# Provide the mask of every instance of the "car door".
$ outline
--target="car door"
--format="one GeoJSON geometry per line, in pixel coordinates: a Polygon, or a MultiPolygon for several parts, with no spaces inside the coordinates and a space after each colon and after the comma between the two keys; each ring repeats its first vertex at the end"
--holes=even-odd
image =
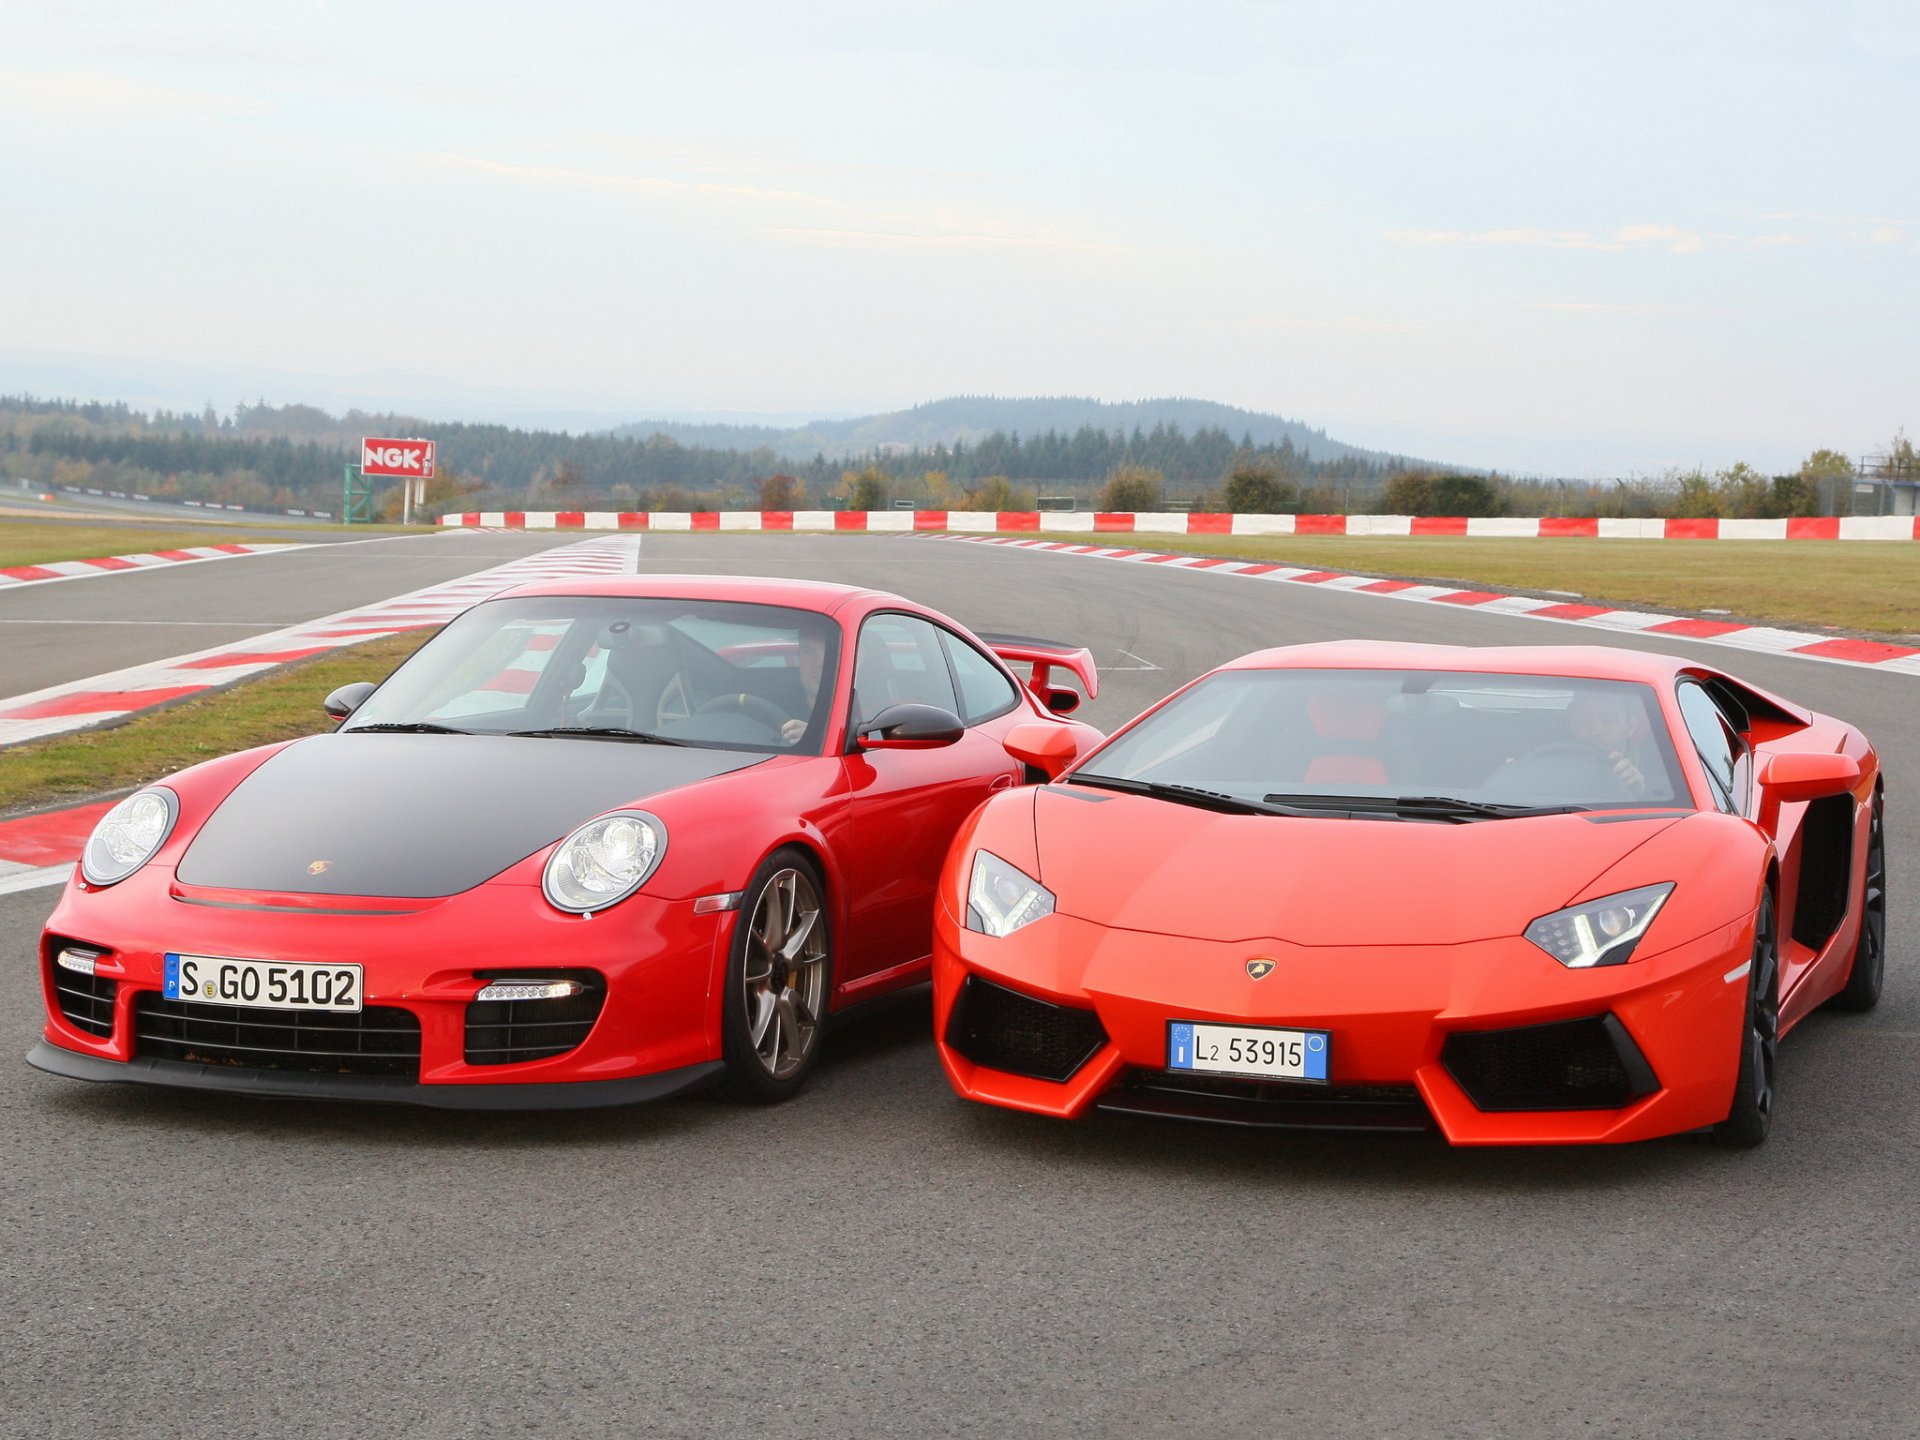
{"type": "MultiPolygon", "coordinates": [[[[953,836],[964,819],[994,791],[1018,782],[1022,769],[989,731],[969,723],[958,742],[924,750],[859,750],[856,745],[843,759],[850,798],[852,841],[847,850],[848,924],[840,944],[840,981],[878,980],[929,955],[935,884],[953,836]]],[[[932,704],[961,717],[986,709],[1003,716],[1016,700],[1007,681],[1006,705],[983,704],[992,691],[982,677],[971,677],[957,689],[947,643],[964,643],[923,617],[885,610],[865,618],[855,646],[853,681],[854,732],[892,703],[932,704]]]]}

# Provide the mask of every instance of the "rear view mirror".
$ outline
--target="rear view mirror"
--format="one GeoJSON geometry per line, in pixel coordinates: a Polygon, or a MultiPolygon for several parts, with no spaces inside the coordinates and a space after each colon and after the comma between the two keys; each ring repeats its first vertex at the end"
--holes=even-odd
{"type": "Polygon", "coordinates": [[[1845,755],[1800,752],[1773,755],[1766,758],[1759,771],[1758,782],[1769,797],[1781,802],[1810,801],[1851,791],[1860,779],[1859,762],[1845,755]]]}
{"type": "Polygon", "coordinates": [[[1073,736],[1066,728],[1040,723],[1025,723],[1011,727],[1003,741],[1004,748],[1016,759],[1045,775],[1048,780],[1056,779],[1077,758],[1077,745],[1073,736]]]}
{"type": "Polygon", "coordinates": [[[341,722],[350,717],[377,687],[374,682],[354,682],[339,688],[327,696],[323,703],[323,708],[327,716],[337,722],[341,722]]]}
{"type": "Polygon", "coordinates": [[[964,733],[963,723],[957,715],[938,706],[915,703],[902,703],[889,706],[860,725],[856,742],[862,750],[938,748],[958,741],[964,733]]]}

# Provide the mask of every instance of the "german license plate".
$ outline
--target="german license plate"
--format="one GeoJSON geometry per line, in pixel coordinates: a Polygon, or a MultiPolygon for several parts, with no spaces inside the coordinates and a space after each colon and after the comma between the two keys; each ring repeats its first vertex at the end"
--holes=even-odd
{"type": "Polygon", "coordinates": [[[1168,1070],[1252,1078],[1327,1082],[1331,1041],[1328,1032],[1177,1021],[1169,1023],[1168,1070]]]}
{"type": "Polygon", "coordinates": [[[186,954],[168,953],[164,957],[163,995],[166,999],[250,1007],[357,1014],[362,1008],[362,966],[355,964],[298,964],[186,954]]]}

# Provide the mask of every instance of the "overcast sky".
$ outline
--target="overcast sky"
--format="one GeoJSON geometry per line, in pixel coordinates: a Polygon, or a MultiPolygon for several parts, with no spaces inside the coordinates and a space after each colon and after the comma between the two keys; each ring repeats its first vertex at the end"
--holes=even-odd
{"type": "Polygon", "coordinates": [[[0,1],[0,389],[228,407],[241,398],[377,407],[447,418],[867,413],[959,393],[1207,398],[1303,420],[1351,443],[1524,472],[1604,476],[1692,463],[1790,468],[1816,446],[1872,451],[1920,416],[1920,5],[1591,0],[1587,3],[1257,3],[1253,0],[709,3],[294,0],[0,1]]]}

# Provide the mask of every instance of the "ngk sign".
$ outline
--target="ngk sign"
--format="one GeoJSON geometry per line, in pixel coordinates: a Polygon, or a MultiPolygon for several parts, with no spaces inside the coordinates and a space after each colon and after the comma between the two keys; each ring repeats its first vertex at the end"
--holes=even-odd
{"type": "Polygon", "coordinates": [[[431,440],[390,438],[363,438],[361,468],[363,475],[417,478],[431,478],[434,473],[435,444],[431,440]]]}

